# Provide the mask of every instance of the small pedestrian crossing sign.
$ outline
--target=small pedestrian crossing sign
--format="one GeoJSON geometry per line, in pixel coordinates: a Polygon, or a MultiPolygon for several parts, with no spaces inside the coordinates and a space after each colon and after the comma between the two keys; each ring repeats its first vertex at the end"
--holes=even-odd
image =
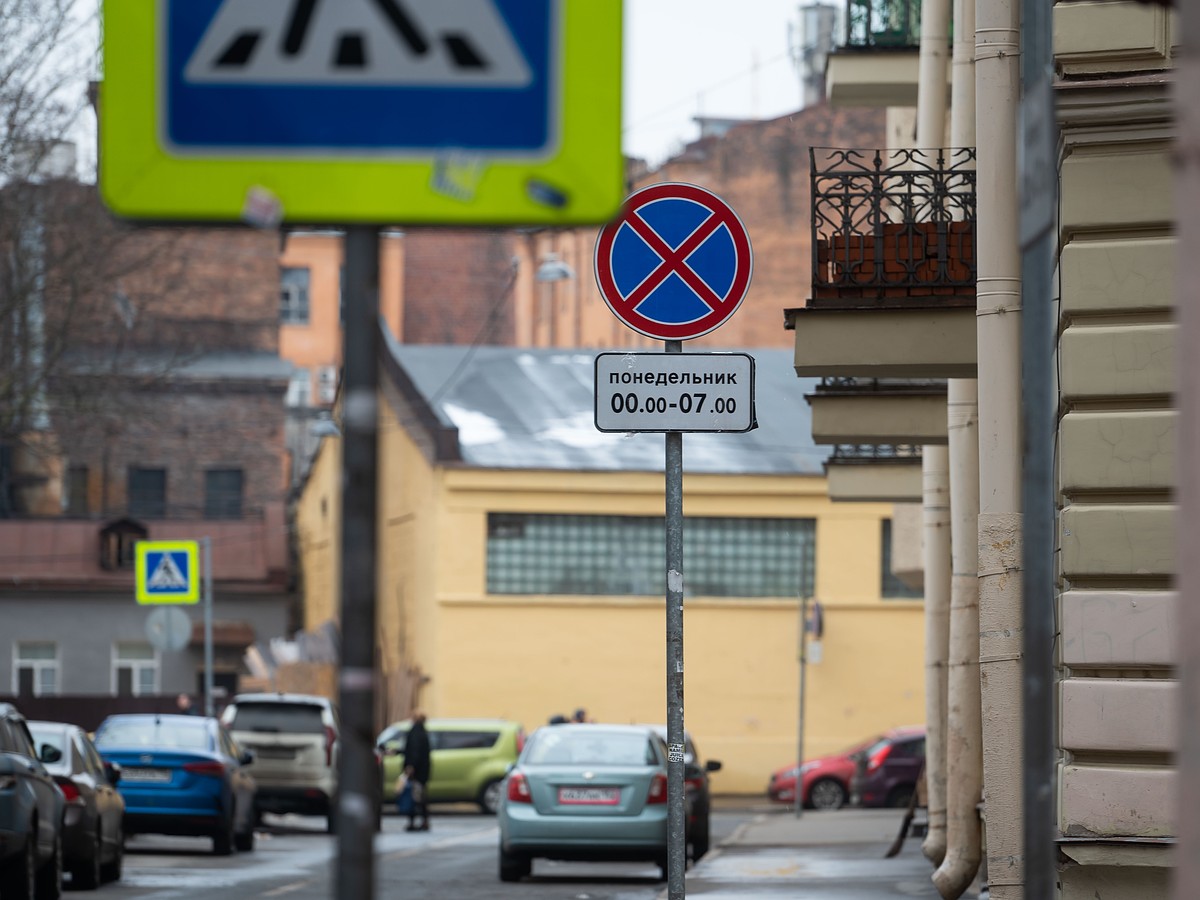
{"type": "Polygon", "coordinates": [[[196,604],[199,599],[200,578],[198,560],[198,543],[194,541],[163,541],[155,542],[141,541],[136,544],[136,599],[139,604],[196,604]]]}

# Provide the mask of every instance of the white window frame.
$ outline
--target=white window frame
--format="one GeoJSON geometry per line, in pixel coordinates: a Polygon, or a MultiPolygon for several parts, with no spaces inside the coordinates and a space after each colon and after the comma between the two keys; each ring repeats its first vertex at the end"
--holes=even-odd
{"type": "Polygon", "coordinates": [[[284,267],[281,272],[280,289],[280,322],[284,325],[310,325],[311,309],[311,273],[307,267],[284,267]],[[288,273],[304,272],[304,282],[288,281],[288,273]]]}
{"type": "Polygon", "coordinates": [[[152,695],[161,693],[161,652],[147,644],[135,641],[120,641],[114,643],[111,648],[110,677],[110,694],[114,696],[118,694],[119,668],[130,668],[134,671],[131,682],[132,696],[152,695]],[[121,648],[124,645],[150,648],[152,654],[151,658],[128,658],[121,656],[121,648]],[[149,690],[141,691],[139,674],[142,669],[150,669],[152,673],[152,684],[149,690]]]}
{"type": "Polygon", "coordinates": [[[338,370],[336,366],[329,365],[318,368],[318,401],[323,404],[332,404],[336,398],[338,382],[338,370]]]}
{"type": "Polygon", "coordinates": [[[54,641],[32,640],[15,641],[13,646],[12,685],[12,695],[17,695],[20,689],[19,674],[21,669],[31,667],[34,671],[33,696],[54,696],[61,693],[61,668],[58,643],[54,641]],[[54,651],[54,659],[38,658],[26,658],[21,655],[22,646],[34,644],[51,646],[54,651]],[[54,689],[45,690],[44,675],[45,671],[53,671],[54,689]]]}
{"type": "Polygon", "coordinates": [[[312,382],[310,370],[306,368],[297,368],[293,372],[289,381],[285,398],[285,405],[290,408],[307,408],[312,406],[312,382]]]}

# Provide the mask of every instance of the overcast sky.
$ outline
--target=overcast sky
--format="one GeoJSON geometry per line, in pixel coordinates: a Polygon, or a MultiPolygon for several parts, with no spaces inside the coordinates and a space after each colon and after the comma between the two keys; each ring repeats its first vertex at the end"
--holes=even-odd
{"type": "Polygon", "coordinates": [[[794,111],[801,106],[800,82],[789,57],[788,22],[798,22],[799,0],[624,0],[624,153],[645,158],[653,164],[662,161],[684,142],[697,138],[699,132],[691,119],[698,114],[747,118],[770,118],[794,111]]]}

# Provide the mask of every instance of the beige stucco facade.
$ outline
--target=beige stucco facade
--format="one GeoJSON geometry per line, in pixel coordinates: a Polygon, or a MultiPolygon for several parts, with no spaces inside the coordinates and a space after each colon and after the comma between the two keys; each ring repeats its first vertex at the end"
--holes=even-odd
{"type": "Polygon", "coordinates": [[[1058,822],[1068,863],[1062,872],[1063,898],[1102,896],[1129,900],[1167,896],[1168,845],[1175,832],[1173,757],[1178,739],[1177,684],[1173,676],[1175,506],[1177,414],[1173,407],[1177,347],[1172,312],[1174,256],[1171,155],[1173,124],[1168,87],[1176,34],[1170,10],[1133,3],[1059,3],[1055,8],[1055,57],[1068,77],[1057,93],[1061,151],[1058,452],[1059,566],[1058,745],[1060,749],[1058,822]]]}
{"type": "MultiPolygon", "coordinates": [[[[599,721],[654,722],[665,720],[665,620],[662,596],[490,596],[485,585],[488,512],[663,515],[662,473],[495,470],[430,463],[421,430],[403,427],[413,416],[398,392],[388,384],[382,406],[378,625],[384,720],[402,716],[417,705],[436,716],[504,716],[533,727],[582,705],[599,721]]],[[[815,597],[825,606],[825,629],[819,661],[808,665],[806,756],[832,751],[889,726],[923,722],[921,601],[881,599],[881,521],[892,513],[890,504],[833,504],[822,477],[690,475],[685,477],[685,516],[803,517],[816,519],[815,597]]],[[[771,771],[796,759],[798,722],[800,605],[798,597],[721,599],[690,597],[685,612],[686,724],[706,755],[725,761],[713,785],[718,792],[762,793],[771,771]]],[[[297,521],[307,629],[338,617],[337,487],[340,471],[338,438],[326,438],[298,504],[297,521]]]]}

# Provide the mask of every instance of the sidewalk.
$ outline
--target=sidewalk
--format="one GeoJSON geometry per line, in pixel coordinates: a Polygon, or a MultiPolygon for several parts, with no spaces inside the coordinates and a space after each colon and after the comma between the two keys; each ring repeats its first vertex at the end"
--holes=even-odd
{"type": "MultiPolygon", "coordinates": [[[[921,839],[909,836],[898,856],[885,860],[884,855],[898,833],[905,811],[893,809],[873,810],[849,809],[834,811],[805,811],[799,819],[791,810],[760,811],[686,873],[686,895],[713,900],[744,900],[748,898],[804,898],[808,900],[881,900],[895,898],[935,898],[939,896],[930,879],[933,868],[920,852],[921,839]]],[[[976,891],[967,891],[966,898],[977,897],[976,891]]],[[[667,898],[665,889],[659,896],[667,898]]]]}

